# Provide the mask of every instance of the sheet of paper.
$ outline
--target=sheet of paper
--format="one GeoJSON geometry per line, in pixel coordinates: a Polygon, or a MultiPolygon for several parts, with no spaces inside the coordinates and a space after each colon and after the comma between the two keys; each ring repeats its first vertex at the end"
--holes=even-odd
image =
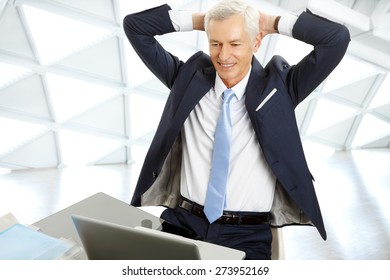
{"type": "Polygon", "coordinates": [[[6,214],[0,217],[0,232],[1,232],[10,227],[13,225],[18,223],[18,221],[14,216],[13,214],[9,213],[6,214]]]}

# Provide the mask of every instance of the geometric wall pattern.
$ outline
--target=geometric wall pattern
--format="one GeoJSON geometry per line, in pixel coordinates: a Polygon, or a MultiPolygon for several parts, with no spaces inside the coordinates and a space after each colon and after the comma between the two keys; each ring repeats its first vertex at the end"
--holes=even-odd
{"type": "MultiPolygon", "coordinates": [[[[153,136],[168,93],[167,89],[153,77],[138,58],[125,37],[122,28],[122,20],[125,15],[167,2],[174,8],[203,11],[216,1],[178,1],[78,0],[0,0],[0,169],[13,170],[31,168],[61,167],[73,165],[122,163],[139,164],[142,160],[153,136]]],[[[336,150],[374,148],[390,149],[390,16],[390,0],[320,1],[298,1],[273,0],[269,1],[247,1],[268,13],[281,14],[291,12],[299,14],[306,6],[316,13],[347,25],[352,35],[352,40],[346,55],[338,67],[296,110],[297,119],[304,145],[312,145],[336,150]]],[[[282,36],[272,36],[265,41],[256,56],[264,64],[275,54],[283,55],[291,64],[297,62],[311,47],[282,36]]],[[[198,50],[208,51],[206,38],[203,33],[190,32],[164,36],[158,39],[169,50],[185,59],[198,50]]]]}

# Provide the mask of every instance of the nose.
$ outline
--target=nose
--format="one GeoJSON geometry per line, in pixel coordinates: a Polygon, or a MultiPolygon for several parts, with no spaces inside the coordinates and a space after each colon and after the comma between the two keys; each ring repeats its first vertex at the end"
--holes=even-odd
{"type": "Polygon", "coordinates": [[[227,61],[230,57],[230,51],[228,46],[227,45],[223,45],[220,47],[220,51],[218,57],[221,61],[227,61]]]}

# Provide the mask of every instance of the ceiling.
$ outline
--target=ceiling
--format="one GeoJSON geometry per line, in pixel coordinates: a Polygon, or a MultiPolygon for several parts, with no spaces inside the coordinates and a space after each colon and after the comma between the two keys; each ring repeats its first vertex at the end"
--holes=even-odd
{"type": "MultiPolygon", "coordinates": [[[[0,170],[57,167],[90,164],[131,163],[138,164],[142,161],[155,130],[169,91],[141,64],[125,37],[121,26],[124,15],[164,3],[166,1],[148,0],[139,1],[113,0],[0,0],[0,170]]],[[[305,148],[316,151],[320,149],[339,150],[374,148],[390,149],[390,22],[390,0],[313,1],[260,0],[248,2],[270,14],[300,13],[307,7],[314,12],[347,25],[353,37],[345,58],[330,76],[296,110],[297,120],[305,148]]],[[[310,50],[309,46],[284,36],[274,35],[264,41],[257,58],[264,64],[275,54],[283,55],[292,65],[310,50]]],[[[167,49],[186,60],[192,53],[200,49],[207,52],[207,42],[204,34],[199,31],[162,36],[158,39],[167,49]]],[[[204,11],[216,1],[167,1],[173,8],[204,11]]]]}

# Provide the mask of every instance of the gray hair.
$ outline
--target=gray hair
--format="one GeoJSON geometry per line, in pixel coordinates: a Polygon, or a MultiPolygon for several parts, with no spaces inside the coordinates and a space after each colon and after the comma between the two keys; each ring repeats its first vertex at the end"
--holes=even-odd
{"type": "Polygon", "coordinates": [[[205,16],[204,25],[206,33],[208,34],[208,28],[210,20],[223,20],[233,15],[239,14],[244,16],[245,21],[246,25],[246,29],[249,33],[251,40],[253,40],[258,35],[259,31],[259,19],[260,15],[258,10],[241,0],[221,0],[220,2],[208,10],[205,16]]]}

